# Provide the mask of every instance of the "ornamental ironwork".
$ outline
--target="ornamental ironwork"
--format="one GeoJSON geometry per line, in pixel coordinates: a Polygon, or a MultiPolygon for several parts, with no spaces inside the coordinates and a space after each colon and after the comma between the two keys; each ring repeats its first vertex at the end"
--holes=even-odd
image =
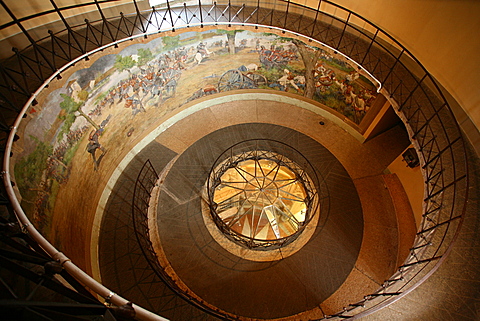
{"type": "Polygon", "coordinates": [[[310,163],[295,149],[285,144],[270,140],[250,140],[235,145],[226,150],[217,160],[211,170],[208,181],[208,198],[211,216],[219,229],[230,239],[251,249],[275,249],[287,245],[297,238],[318,211],[318,195],[315,182],[316,178],[315,172],[310,163]]]}

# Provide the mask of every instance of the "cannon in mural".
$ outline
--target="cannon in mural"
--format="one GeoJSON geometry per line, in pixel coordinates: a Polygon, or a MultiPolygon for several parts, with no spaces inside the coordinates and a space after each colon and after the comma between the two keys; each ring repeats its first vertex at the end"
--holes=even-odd
{"type": "Polygon", "coordinates": [[[213,85],[207,85],[202,88],[198,89],[194,94],[187,99],[187,102],[200,98],[204,96],[213,94],[218,92],[217,88],[213,85]]]}
{"type": "Polygon", "coordinates": [[[218,91],[221,92],[239,89],[252,89],[257,88],[262,85],[267,85],[267,79],[262,75],[257,73],[251,72],[246,73],[241,71],[237,69],[229,70],[222,75],[218,83],[218,91]]]}

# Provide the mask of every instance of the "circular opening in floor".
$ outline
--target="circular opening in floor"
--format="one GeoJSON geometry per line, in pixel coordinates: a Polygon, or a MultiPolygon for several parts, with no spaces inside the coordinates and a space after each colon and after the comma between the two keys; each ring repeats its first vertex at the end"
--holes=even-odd
{"type": "Polygon", "coordinates": [[[207,185],[209,209],[213,220],[222,233],[231,240],[249,249],[264,250],[276,249],[284,246],[295,240],[302,232],[318,211],[318,195],[314,182],[308,173],[315,173],[308,161],[295,149],[285,144],[269,140],[249,140],[235,145],[224,151],[214,164],[210,173],[207,185]]]}

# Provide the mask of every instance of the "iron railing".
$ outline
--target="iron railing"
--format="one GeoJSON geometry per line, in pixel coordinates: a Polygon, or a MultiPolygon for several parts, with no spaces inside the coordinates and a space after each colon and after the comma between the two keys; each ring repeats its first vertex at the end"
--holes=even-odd
{"type": "Polygon", "coordinates": [[[184,300],[205,312],[224,320],[236,320],[235,316],[226,313],[195,298],[175,282],[166,271],[164,266],[160,265],[158,254],[152,242],[149,224],[149,210],[152,193],[157,184],[159,177],[149,159],[147,160],[142,167],[135,182],[132,206],[132,216],[134,231],[142,252],[148,263],[151,268],[164,283],[184,300]]]}
{"type": "MultiPolygon", "coordinates": [[[[319,215],[318,211],[319,201],[319,191],[320,185],[317,173],[310,163],[299,151],[284,143],[268,139],[261,140],[249,140],[240,142],[230,147],[221,154],[213,164],[207,182],[207,187],[208,203],[211,216],[217,227],[230,239],[245,246],[250,249],[273,249],[280,248],[287,245],[296,239],[303,231],[315,215],[319,215]],[[275,238],[261,239],[245,235],[236,231],[219,216],[220,212],[226,211],[225,203],[219,203],[215,202],[215,191],[222,183],[222,177],[229,169],[236,168],[239,164],[249,160],[269,160],[274,163],[276,168],[283,166],[289,169],[295,176],[296,183],[300,184],[305,194],[304,202],[306,206],[305,220],[301,222],[297,222],[297,226],[294,232],[288,236],[275,238]]],[[[240,208],[244,204],[233,204],[230,199],[226,206],[234,206],[240,208]]],[[[248,201],[246,195],[244,202],[250,203],[253,200],[248,201]]],[[[269,178],[275,180],[275,178],[269,178]]]]}
{"type": "Polygon", "coordinates": [[[134,310],[127,305],[119,308],[103,304],[76,279],[65,270],[60,263],[52,259],[28,234],[22,233],[20,226],[1,215],[0,220],[0,263],[2,270],[0,277],[0,286],[2,290],[0,305],[3,318],[11,320],[44,319],[42,320],[73,318],[81,315],[85,320],[95,320],[99,318],[103,318],[115,320],[115,316],[120,318],[133,319],[134,310]]]}
{"type": "MultiPolygon", "coordinates": [[[[14,49],[14,55],[0,64],[0,130],[10,136],[1,138],[6,143],[3,176],[9,198],[22,226],[46,251],[51,257],[61,262],[80,281],[102,296],[117,299],[112,293],[80,270],[38,233],[28,220],[15,196],[11,182],[9,157],[21,119],[35,103],[37,94],[54,79],[61,77],[62,72],[81,59],[87,59],[93,53],[127,40],[164,31],[174,31],[184,27],[215,25],[263,26],[308,37],[311,42],[318,41],[351,58],[382,83],[382,92],[390,101],[406,125],[421,162],[425,183],[425,195],[423,220],[409,256],[400,269],[375,292],[366,296],[363,300],[351,304],[338,313],[323,317],[336,319],[353,318],[371,313],[407,294],[429,277],[445,259],[460,227],[468,198],[469,177],[466,141],[451,109],[438,84],[418,60],[400,43],[377,26],[353,12],[330,1],[318,1],[318,8],[311,8],[288,1],[223,1],[207,4],[199,0],[198,5],[172,7],[168,1],[166,9],[141,11],[134,0],[130,5],[130,13],[107,17],[103,14],[100,2],[94,1],[101,19],[71,26],[65,19],[65,29],[51,32],[45,38],[34,39],[22,25],[22,21],[11,15],[13,21],[22,31],[31,44],[22,50],[14,49]]],[[[153,315],[136,313],[139,318],[149,318],[153,315]]],[[[119,298],[115,303],[122,304],[127,302],[119,298]]],[[[57,14],[62,13],[62,8],[54,8],[57,14]]],[[[8,11],[8,7],[2,2],[3,7],[8,11]]]]}

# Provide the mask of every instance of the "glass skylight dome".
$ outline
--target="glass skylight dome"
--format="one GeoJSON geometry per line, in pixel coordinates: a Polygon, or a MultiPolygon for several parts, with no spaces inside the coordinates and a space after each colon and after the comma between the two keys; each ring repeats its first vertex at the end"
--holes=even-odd
{"type": "MultiPolygon", "coordinates": [[[[285,156],[277,152],[255,149],[234,154],[235,147],[224,153],[230,155],[215,166],[210,175],[209,185],[209,203],[213,219],[222,232],[230,238],[249,248],[278,248],[291,242],[300,234],[316,212],[317,208],[317,195],[314,184],[306,170],[285,156]]],[[[287,147],[282,145],[282,150],[287,147]]],[[[310,165],[305,159],[305,164],[310,165]]],[[[290,149],[288,154],[294,150],[290,149]]]]}

